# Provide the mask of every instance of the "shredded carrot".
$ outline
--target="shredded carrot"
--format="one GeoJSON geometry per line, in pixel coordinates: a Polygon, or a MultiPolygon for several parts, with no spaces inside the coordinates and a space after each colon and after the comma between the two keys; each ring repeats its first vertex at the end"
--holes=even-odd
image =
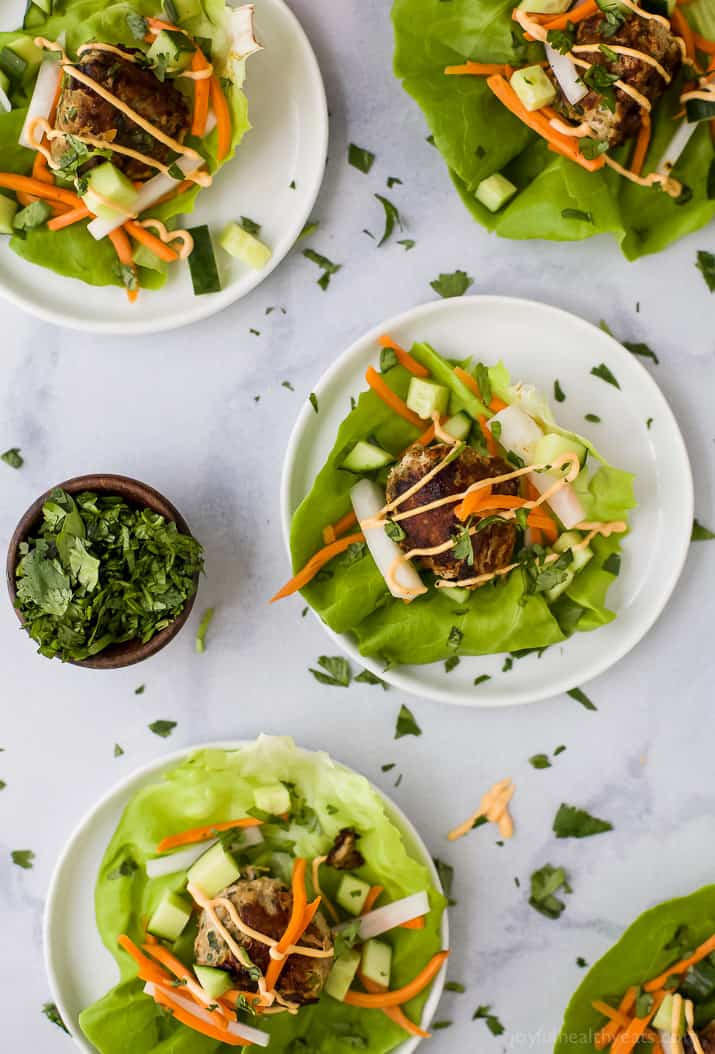
{"type": "Polygon", "coordinates": [[[308,584],[322,568],[326,564],[336,556],[345,551],[350,545],[364,541],[364,536],[360,531],[343,537],[319,550],[297,574],[292,578],[271,598],[270,603],[277,601],[298,591],[308,584]]]}
{"type": "Polygon", "coordinates": [[[166,837],[156,846],[156,853],[164,853],[178,847],[194,844],[208,840],[218,833],[238,828],[248,828],[260,826],[262,821],[251,816],[239,819],[201,826],[166,837]]]}
{"type": "MultiPolygon", "coordinates": [[[[205,131],[208,114],[210,91],[210,82],[208,78],[194,80],[194,105],[191,132],[194,136],[203,137],[205,131]]],[[[192,58],[191,69],[196,72],[206,69],[209,65],[201,49],[198,47],[192,58]]]]}
{"type": "MultiPolygon", "coordinates": [[[[544,116],[537,111],[527,111],[505,78],[497,75],[488,78],[487,84],[500,101],[519,119],[548,142],[555,150],[590,172],[597,171],[605,165],[603,154],[590,161],[579,152],[578,142],[555,131],[544,116]]],[[[583,7],[588,6],[588,1],[583,7]]]]}
{"type": "Polygon", "coordinates": [[[370,911],[381,894],[384,890],[384,887],[380,885],[376,885],[371,887],[365,900],[361,914],[365,914],[370,911]]]}
{"type": "Polygon", "coordinates": [[[509,404],[497,396],[493,396],[490,402],[490,409],[495,413],[496,413],[506,408],[509,404]]]}
{"type": "Polygon", "coordinates": [[[676,7],[671,17],[671,25],[676,34],[682,38],[685,44],[687,57],[694,62],[695,60],[695,40],[693,31],[690,25],[681,11],[676,7]]]}
{"type": "MultiPolygon", "coordinates": [[[[136,271],[131,246],[128,236],[123,228],[117,228],[110,232],[108,236],[113,245],[118,258],[121,264],[131,269],[135,275],[136,271]]],[[[126,293],[130,302],[134,302],[137,298],[139,290],[126,288],[126,293]]]]}
{"type": "Polygon", "coordinates": [[[401,928],[409,930],[421,930],[425,928],[425,920],[424,916],[419,916],[400,924],[398,928],[401,928]]]}
{"type": "Polygon", "coordinates": [[[56,232],[83,220],[91,215],[89,209],[83,205],[78,208],[63,212],[51,220],[47,224],[48,229],[56,232]]]}
{"type": "MultiPolygon", "coordinates": [[[[395,1023],[404,1030],[413,1035],[419,1036],[423,1038],[430,1038],[431,1034],[421,1029],[408,1018],[401,1007],[383,1007],[382,1012],[395,1023]]],[[[367,992],[375,994],[388,991],[387,986],[380,985],[364,975],[361,970],[358,975],[360,980],[367,992]]]]}
{"type": "MultiPolygon", "coordinates": [[[[176,25],[167,21],[148,16],[146,19],[147,24],[153,29],[183,33],[183,31],[176,25]]],[[[152,39],[150,35],[149,39],[152,39]]]]}
{"type": "Polygon", "coordinates": [[[637,175],[641,175],[648,151],[651,138],[651,122],[650,115],[644,111],[641,118],[641,123],[630,168],[633,173],[637,175]]]}
{"type": "Polygon", "coordinates": [[[210,79],[210,96],[217,122],[217,134],[218,138],[217,149],[217,159],[222,162],[228,155],[231,147],[232,135],[232,126],[230,110],[225,96],[217,77],[213,75],[210,79]]]}
{"type": "MultiPolygon", "coordinates": [[[[282,955],[281,959],[271,957],[265,977],[266,987],[268,991],[274,990],[286,960],[288,948],[297,942],[308,925],[305,921],[308,910],[305,882],[306,872],[306,860],[302,858],[295,858],[293,865],[291,886],[292,896],[292,904],[291,915],[286,929],[274,949],[275,955],[282,955]]],[[[319,896],[314,903],[316,908],[320,901],[319,896]]]]}
{"type": "Polygon", "coordinates": [[[487,76],[498,74],[503,74],[507,71],[505,64],[489,63],[482,63],[468,60],[460,65],[455,65],[447,66],[443,72],[447,75],[464,75],[487,76]]]}
{"type": "Polygon", "coordinates": [[[179,195],[189,189],[197,185],[191,180],[185,180],[177,185],[177,186],[155,201],[151,208],[154,209],[179,195]]]}
{"type": "Polygon", "coordinates": [[[582,5],[569,11],[565,14],[557,16],[545,22],[544,25],[547,30],[558,29],[565,29],[571,24],[575,24],[584,20],[598,13],[600,10],[595,0],[587,0],[582,5]]]}
{"type": "Polygon", "coordinates": [[[225,1007],[218,1005],[213,997],[209,996],[203,989],[192,972],[174,955],[160,943],[152,944],[146,943],[143,949],[145,951],[169,970],[176,978],[184,983],[182,987],[190,996],[212,1014],[216,1020],[222,1023],[221,1027],[225,1028],[225,1024],[228,1020],[228,1014],[225,1007]]]}
{"type": "Polygon", "coordinates": [[[378,344],[383,348],[388,348],[394,351],[398,360],[409,372],[418,377],[423,378],[429,377],[429,370],[421,364],[408,352],[399,345],[387,335],[381,335],[378,339],[378,344]]]}
{"type": "Polygon", "coordinates": [[[435,434],[435,427],[433,423],[432,425],[415,440],[415,443],[426,447],[434,438],[435,434]]]}
{"type": "Polygon", "coordinates": [[[54,184],[54,179],[50,170],[47,160],[42,152],[38,150],[35,155],[32,171],[32,178],[48,184],[54,184]]]}
{"type": "Polygon", "coordinates": [[[73,207],[79,207],[82,203],[80,198],[72,192],[30,177],[10,173],[0,172],[0,187],[11,190],[29,193],[51,202],[59,202],[73,207]]]}
{"type": "Polygon", "coordinates": [[[421,970],[411,982],[399,989],[377,994],[364,993],[355,991],[347,991],[343,1001],[348,1005],[365,1008],[381,1008],[399,1006],[420,994],[435,977],[450,954],[447,950],[433,956],[429,963],[421,970]]]}
{"type": "Polygon", "coordinates": [[[344,532],[357,524],[357,518],[353,509],[335,523],[323,529],[323,537],[326,545],[331,543],[344,534],[344,532]],[[331,536],[326,536],[330,533],[331,536]]]}
{"type": "Polygon", "coordinates": [[[644,989],[650,993],[662,987],[667,979],[672,975],[685,973],[690,967],[700,961],[715,950],[715,934],[696,949],[691,956],[676,963],[670,967],[660,975],[645,984],[644,989]]]}
{"type": "Polygon", "coordinates": [[[417,428],[422,430],[424,422],[420,417],[408,408],[405,402],[393,392],[374,368],[370,366],[366,371],[365,378],[368,384],[377,395],[395,412],[417,428]]]}
{"type": "Polygon", "coordinates": [[[250,1041],[241,1038],[231,1033],[226,1029],[208,1024],[192,1014],[181,1004],[176,1002],[169,991],[158,985],[155,989],[155,1002],[171,1010],[174,1019],[201,1034],[228,1046],[239,1046],[246,1047],[251,1045],[250,1041]]]}
{"type": "Polygon", "coordinates": [[[693,38],[695,46],[699,51],[709,55],[715,55],[715,41],[710,41],[697,33],[693,33],[693,38]]]}
{"type": "Polygon", "coordinates": [[[492,457],[498,456],[499,450],[498,444],[487,425],[486,419],[482,414],[478,418],[478,422],[480,430],[485,441],[488,453],[492,457]]]}
{"type": "MultiPolygon", "coordinates": [[[[484,496],[479,490],[468,494],[455,511],[460,519],[465,520],[471,515],[500,510],[523,508],[527,503],[527,499],[509,495],[501,495],[497,494],[484,496]]],[[[552,518],[541,508],[529,510],[526,525],[544,530],[549,541],[555,540],[558,535],[558,530],[552,518]]]]}
{"type": "Polygon", "coordinates": [[[177,253],[168,245],[163,242],[140,224],[132,220],[128,220],[123,225],[124,229],[134,239],[144,245],[155,255],[167,263],[174,262],[179,258],[177,253]]]}
{"type": "Polygon", "coordinates": [[[147,957],[134,943],[127,935],[123,934],[118,937],[118,945],[133,958],[139,967],[139,976],[145,981],[162,984],[171,983],[171,975],[160,966],[147,957]]]}
{"type": "Polygon", "coordinates": [[[648,1025],[657,1011],[666,993],[662,991],[655,994],[651,1011],[644,1017],[636,1017],[631,1020],[626,1028],[616,1036],[611,1047],[611,1054],[630,1054],[645,1031],[648,1025]]]}
{"type": "MultiPolygon", "coordinates": [[[[595,1039],[595,1047],[600,1050],[611,1044],[616,1037],[622,1026],[616,1021],[612,1020],[598,1032],[595,1039]]],[[[617,1011],[625,1016],[629,1014],[634,1007],[638,991],[638,986],[631,986],[624,995],[617,1011]]]]}

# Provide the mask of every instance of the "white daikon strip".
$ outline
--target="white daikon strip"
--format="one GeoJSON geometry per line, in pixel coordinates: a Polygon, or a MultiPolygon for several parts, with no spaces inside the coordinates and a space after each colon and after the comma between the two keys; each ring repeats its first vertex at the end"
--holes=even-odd
{"type": "Polygon", "coordinates": [[[697,122],[691,123],[685,120],[677,128],[655,170],[658,174],[670,174],[685,150],[698,126],[697,122]]]}
{"type": "MultiPolygon", "coordinates": [[[[157,201],[176,187],[180,181],[164,173],[160,173],[139,188],[134,208],[135,214],[139,215],[153,206],[157,201]]],[[[117,212],[116,217],[109,220],[96,218],[89,224],[87,228],[95,240],[100,240],[125,223],[131,216],[117,212]]],[[[186,177],[198,169],[206,162],[201,158],[193,158],[183,157],[175,162],[186,177]]]]}
{"type": "Polygon", "coordinates": [[[566,54],[562,54],[546,42],[545,49],[547,59],[565,97],[571,105],[576,105],[588,93],[588,89],[579,76],[577,68],[566,54]]]}
{"type": "MultiPolygon", "coordinates": [[[[585,513],[578,497],[570,484],[566,483],[548,499],[547,503],[566,529],[571,529],[585,520],[585,513]]],[[[555,477],[548,472],[542,473],[533,472],[528,475],[529,480],[536,488],[541,495],[554,485],[555,477]]]]}
{"type": "Polygon", "coordinates": [[[231,36],[229,52],[229,59],[238,62],[244,61],[251,55],[263,49],[255,34],[254,20],[255,16],[255,8],[253,4],[247,4],[233,9],[229,9],[230,30],[231,36]]]}
{"type": "Polygon", "coordinates": [[[377,516],[386,503],[385,493],[376,483],[368,479],[362,479],[351,489],[350,496],[354,511],[364,533],[367,546],[392,595],[399,599],[411,600],[418,595],[424,593],[426,589],[412,563],[406,559],[401,549],[385,532],[384,523],[374,527],[364,528],[361,524],[377,516]]]}
{"type": "MultiPolygon", "coordinates": [[[[216,843],[216,839],[211,838],[202,842],[194,844],[185,848],[147,861],[145,869],[148,877],[152,879],[176,873],[190,868],[196,860],[211,848],[216,843]]],[[[250,827],[243,829],[237,828],[234,833],[240,836],[239,850],[257,845],[264,841],[259,827],[250,827]]]]}
{"type": "MultiPolygon", "coordinates": [[[[270,1040],[269,1034],[263,1031],[235,1021],[227,1023],[227,1031],[233,1036],[262,1047],[267,1047],[270,1040]]],[[[216,1027],[216,1019],[192,1000],[178,993],[178,990],[173,989],[167,993],[173,1001],[185,1011],[202,1023],[216,1027]]],[[[154,999],[157,987],[154,983],[147,983],[144,988],[144,993],[154,999]]]]}
{"type": "Polygon", "coordinates": [[[4,90],[0,85],[0,112],[9,113],[12,109],[12,105],[10,99],[4,90]]]}
{"type": "Polygon", "coordinates": [[[347,926],[352,926],[354,921],[359,923],[359,938],[364,941],[374,938],[416,918],[426,915],[430,911],[429,899],[426,892],[423,891],[401,899],[369,912],[359,918],[336,928],[338,932],[347,926]]]}
{"type": "Polygon", "coordinates": [[[19,144],[28,149],[36,149],[30,135],[30,130],[33,122],[40,118],[49,119],[55,97],[62,73],[62,67],[59,61],[44,60],[40,65],[32,96],[19,139],[19,144]]]}

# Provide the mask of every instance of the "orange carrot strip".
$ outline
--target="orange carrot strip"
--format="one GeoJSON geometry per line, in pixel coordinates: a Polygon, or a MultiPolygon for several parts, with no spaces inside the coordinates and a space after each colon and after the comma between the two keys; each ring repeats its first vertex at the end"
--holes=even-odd
{"type": "Polygon", "coordinates": [[[139,974],[142,979],[150,982],[164,984],[171,983],[171,975],[160,966],[147,957],[134,943],[127,935],[122,934],[118,938],[118,943],[135,961],[139,967],[139,974]]]}
{"type": "Polygon", "coordinates": [[[244,818],[197,827],[164,838],[156,847],[156,853],[164,853],[174,848],[189,845],[208,840],[217,833],[238,828],[249,828],[262,825],[262,820],[251,817],[244,818]]]}
{"type": "Polygon", "coordinates": [[[79,207],[82,203],[80,198],[72,192],[29,177],[10,173],[0,172],[0,187],[11,190],[24,192],[35,195],[51,202],[58,202],[74,207],[79,207]]]}
{"type": "MultiPolygon", "coordinates": [[[[291,915],[286,929],[274,949],[275,954],[283,954],[284,958],[271,958],[265,977],[266,987],[268,991],[274,990],[286,960],[288,948],[297,942],[309,923],[305,921],[308,909],[305,883],[306,871],[306,860],[302,858],[295,858],[293,865],[291,888],[292,892],[292,904],[291,915]]],[[[321,898],[319,897],[314,902],[316,911],[321,898]]]]}
{"type": "Polygon", "coordinates": [[[425,928],[425,920],[424,916],[419,916],[400,924],[398,928],[401,928],[409,930],[421,930],[425,928]]]}
{"type": "Polygon", "coordinates": [[[162,260],[169,263],[178,260],[178,254],[168,245],[163,242],[140,224],[132,220],[128,220],[122,226],[132,238],[149,248],[151,252],[162,260]]]}
{"type": "MultiPolygon", "coordinates": [[[[135,273],[135,266],[130,242],[128,236],[123,228],[117,228],[110,232],[108,236],[113,245],[118,258],[121,264],[132,269],[135,273]]],[[[130,302],[134,302],[137,298],[139,290],[126,288],[126,293],[130,302]]]]}
{"type": "Polygon", "coordinates": [[[478,419],[479,426],[486,444],[487,450],[490,456],[494,457],[498,456],[499,451],[498,444],[487,425],[486,418],[481,414],[478,419]]]}
{"type": "Polygon", "coordinates": [[[715,950],[715,934],[697,948],[693,954],[670,967],[660,975],[645,984],[644,989],[649,992],[659,989],[663,986],[668,977],[674,974],[680,974],[684,973],[693,965],[700,961],[715,950]]]}
{"type": "Polygon", "coordinates": [[[711,41],[694,32],[693,34],[693,38],[695,46],[698,50],[709,55],[715,55],[715,41],[711,41]]]}
{"type": "Polygon", "coordinates": [[[495,413],[506,408],[509,404],[497,396],[493,396],[489,404],[490,409],[495,413]]]}
{"type": "Polygon", "coordinates": [[[160,943],[154,944],[145,944],[143,950],[171,971],[178,980],[185,982],[183,987],[187,994],[213,1015],[223,1029],[229,1017],[225,1007],[217,1005],[216,1000],[203,990],[193,973],[186,968],[182,962],[160,943]]]}
{"type": "MultiPolygon", "coordinates": [[[[603,154],[592,160],[583,157],[578,148],[578,142],[555,131],[543,115],[536,111],[527,111],[505,78],[500,76],[488,77],[487,83],[491,90],[514,115],[543,138],[560,153],[588,171],[597,171],[605,165],[603,154]]],[[[579,13],[592,1],[588,0],[584,7],[576,9],[579,13]]]]}
{"type": "Polygon", "coordinates": [[[365,900],[361,914],[365,914],[372,909],[376,901],[384,890],[384,887],[380,885],[376,885],[371,887],[365,900]]]}
{"type": "Polygon", "coordinates": [[[157,985],[154,996],[155,1002],[171,1010],[173,1018],[194,1031],[229,1046],[237,1046],[246,1047],[251,1045],[249,1041],[234,1035],[223,1028],[212,1026],[191,1014],[183,1005],[177,1003],[172,997],[171,993],[164,988],[157,985]]]}
{"type": "MultiPolygon", "coordinates": [[[[210,85],[208,77],[203,79],[194,81],[194,105],[191,130],[191,134],[200,137],[204,135],[207,121],[210,95],[210,85]]],[[[192,58],[191,69],[196,72],[206,69],[209,65],[201,49],[198,47],[192,58]]]]}
{"type": "Polygon", "coordinates": [[[575,9],[569,11],[565,14],[555,17],[543,23],[547,30],[556,29],[566,29],[570,23],[575,24],[584,20],[599,12],[599,8],[595,0],[587,0],[587,2],[575,9]]]}
{"type": "Polygon", "coordinates": [[[448,66],[443,70],[446,75],[465,75],[488,76],[496,74],[504,74],[506,70],[505,64],[489,63],[483,63],[467,60],[464,64],[448,66]]]}
{"type": "Polygon", "coordinates": [[[43,153],[38,150],[35,155],[32,171],[32,178],[45,183],[54,184],[54,178],[49,168],[48,162],[43,153]]]}
{"type": "Polygon", "coordinates": [[[611,1054],[630,1054],[643,1034],[661,1004],[666,993],[662,991],[655,995],[651,1011],[644,1017],[634,1017],[625,1029],[617,1035],[611,1047],[611,1054]]]}
{"type": "Polygon", "coordinates": [[[650,115],[644,111],[641,118],[641,123],[631,164],[631,171],[637,175],[641,174],[646,158],[650,143],[651,137],[651,122],[650,115]]]}
{"type": "Polygon", "coordinates": [[[693,31],[690,25],[681,11],[676,7],[671,17],[671,25],[676,34],[682,38],[685,44],[687,57],[693,61],[695,60],[695,40],[693,31]]]}
{"type": "Polygon", "coordinates": [[[352,544],[364,541],[364,536],[361,531],[343,537],[319,550],[297,574],[292,578],[271,598],[270,603],[277,601],[298,591],[310,582],[325,564],[344,551],[352,544]]]}
{"type": "Polygon", "coordinates": [[[48,222],[47,226],[49,230],[58,231],[83,220],[91,215],[89,209],[83,205],[78,208],[63,212],[48,222]]]}
{"type": "MultiPolygon", "coordinates": [[[[395,1023],[404,1030],[413,1035],[419,1036],[423,1038],[430,1038],[431,1034],[421,1029],[408,1018],[401,1007],[383,1007],[382,1012],[395,1023]]],[[[361,982],[368,993],[378,993],[388,991],[387,986],[383,986],[366,977],[362,971],[359,971],[358,975],[361,982]]]]}
{"type": "Polygon", "coordinates": [[[410,410],[402,399],[391,390],[374,368],[370,365],[366,372],[365,377],[368,384],[377,395],[392,409],[399,415],[419,429],[423,428],[423,420],[410,410]]]}
{"type": "Polygon", "coordinates": [[[176,197],[185,191],[196,185],[192,180],[185,180],[179,184],[173,189],[155,201],[151,207],[152,210],[176,197]]]}
{"type": "Polygon", "coordinates": [[[345,533],[345,531],[357,524],[357,518],[353,509],[335,523],[323,529],[323,536],[325,544],[330,544],[345,533]]]}
{"type": "Polygon", "coordinates": [[[387,335],[381,335],[378,339],[378,344],[383,348],[388,348],[394,351],[399,362],[404,367],[411,373],[416,376],[421,378],[425,378],[429,377],[429,370],[417,361],[413,356],[394,341],[387,335]]]}
{"type": "MultiPolygon", "coordinates": [[[[611,1020],[607,1025],[600,1029],[596,1036],[595,1045],[598,1050],[603,1049],[611,1044],[621,1030],[621,1026],[619,1022],[611,1020]]],[[[638,986],[631,986],[624,995],[618,1008],[619,1014],[628,1015],[635,1005],[638,990],[638,986]]]]}
{"type": "Polygon", "coordinates": [[[416,976],[411,982],[399,989],[376,994],[348,991],[344,998],[344,1002],[349,1005],[364,1008],[381,1008],[399,1006],[420,994],[435,977],[450,954],[447,950],[434,955],[430,961],[416,976]]]}
{"type": "Polygon", "coordinates": [[[232,129],[231,114],[227,101],[217,77],[213,75],[210,79],[210,96],[217,122],[217,133],[218,137],[217,150],[217,161],[223,161],[229,154],[232,138],[232,129]]]}

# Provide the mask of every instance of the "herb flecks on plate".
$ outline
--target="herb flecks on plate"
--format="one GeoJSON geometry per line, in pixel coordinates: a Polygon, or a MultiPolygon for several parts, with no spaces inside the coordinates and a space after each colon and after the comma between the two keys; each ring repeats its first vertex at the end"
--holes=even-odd
{"type": "Polygon", "coordinates": [[[557,838],[584,838],[613,830],[613,826],[610,822],[593,816],[584,810],[562,802],[555,816],[552,829],[557,838]]]}
{"type": "Polygon", "coordinates": [[[555,894],[560,892],[567,894],[573,893],[566,872],[563,867],[553,867],[549,863],[531,874],[531,894],[528,902],[534,909],[549,919],[558,919],[567,905],[555,894]]]}
{"type": "Polygon", "coordinates": [[[420,736],[422,732],[412,712],[407,706],[403,704],[399,712],[396,723],[394,738],[397,739],[407,735],[420,736]]]}

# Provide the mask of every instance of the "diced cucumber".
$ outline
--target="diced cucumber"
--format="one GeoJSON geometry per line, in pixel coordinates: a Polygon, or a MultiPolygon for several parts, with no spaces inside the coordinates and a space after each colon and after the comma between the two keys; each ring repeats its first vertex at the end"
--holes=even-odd
{"type": "Polygon", "coordinates": [[[535,111],[552,103],[556,97],[556,88],[540,66],[530,66],[515,71],[511,77],[510,82],[512,88],[525,108],[529,111],[535,111]]]}
{"type": "Polygon", "coordinates": [[[227,972],[217,968],[198,965],[194,965],[193,969],[199,983],[206,993],[213,999],[220,999],[232,986],[232,981],[230,976],[227,972]]]}
{"type": "Polygon", "coordinates": [[[189,257],[189,265],[194,293],[196,296],[221,291],[221,285],[209,230],[207,225],[203,225],[188,229],[194,241],[194,247],[189,257]]]}
{"type": "Polygon", "coordinates": [[[336,895],[336,901],[346,911],[353,916],[357,916],[361,913],[370,889],[370,884],[352,874],[346,873],[341,876],[336,895]]]}
{"type": "Polygon", "coordinates": [[[39,7],[45,15],[51,15],[53,8],[53,0],[34,0],[35,6],[39,7]]]}
{"type": "MultiPolygon", "coordinates": [[[[671,1033],[673,1012],[673,993],[667,993],[664,998],[653,1019],[652,1024],[654,1028],[660,1031],[671,1033]]],[[[678,1034],[682,1036],[685,1030],[685,1023],[684,1010],[682,1010],[678,1034]]]]}
{"type": "Polygon", "coordinates": [[[344,460],[341,467],[351,472],[358,473],[365,473],[378,470],[394,462],[394,456],[377,445],[367,441],[359,440],[344,460]]]}
{"type": "Polygon", "coordinates": [[[257,788],[254,792],[254,799],[256,807],[260,810],[275,816],[290,812],[291,802],[289,790],[281,782],[271,785],[257,788]]]}
{"type": "Polygon", "coordinates": [[[517,5],[518,9],[528,12],[544,14],[558,14],[565,13],[571,5],[571,0],[521,0],[521,2],[517,5]]]}
{"type": "Polygon", "coordinates": [[[82,199],[88,208],[94,215],[109,222],[116,220],[118,213],[132,214],[137,198],[137,191],[130,180],[110,162],[106,162],[92,170],[89,176],[87,190],[82,199]]]}
{"type": "Polygon", "coordinates": [[[13,235],[13,221],[18,209],[18,204],[14,201],[7,197],[0,195],[0,234],[13,235]]]}
{"type": "Polygon", "coordinates": [[[360,971],[363,976],[377,984],[387,988],[390,982],[392,954],[392,948],[388,943],[375,939],[370,939],[363,945],[360,971]]]}
{"type": "Polygon", "coordinates": [[[690,99],[686,101],[686,115],[689,123],[696,123],[715,118],[715,101],[699,99],[690,99]]]}
{"type": "Polygon", "coordinates": [[[148,61],[154,66],[172,70],[183,70],[189,66],[196,48],[185,34],[174,31],[161,30],[146,54],[148,61]]]}
{"type": "Polygon", "coordinates": [[[147,926],[148,932],[155,936],[172,942],[176,941],[184,930],[191,916],[192,909],[187,900],[176,893],[166,891],[152,915],[147,926]]]}
{"type": "Polygon", "coordinates": [[[573,550],[573,559],[570,565],[570,569],[575,573],[581,570],[592,558],[594,554],[590,547],[586,547],[578,549],[573,548],[583,540],[583,536],[578,531],[569,531],[560,535],[552,547],[554,551],[560,554],[569,549],[573,550]]]}
{"type": "Polygon", "coordinates": [[[141,243],[134,243],[133,250],[134,261],[137,267],[142,267],[162,273],[168,273],[168,264],[155,255],[148,247],[141,243]]]}
{"type": "Polygon", "coordinates": [[[490,211],[496,214],[517,192],[518,188],[500,173],[496,173],[479,183],[475,192],[475,197],[490,211]]]}
{"type": "Polygon", "coordinates": [[[361,960],[360,953],[352,949],[348,949],[335,960],[325,983],[325,991],[336,1000],[343,1001],[356,975],[361,960]]]}
{"type": "Polygon", "coordinates": [[[456,604],[460,605],[468,601],[471,595],[470,591],[466,589],[458,587],[445,587],[442,591],[442,593],[456,604]]]}
{"type": "Polygon", "coordinates": [[[17,81],[21,80],[27,68],[28,64],[24,59],[8,46],[4,46],[0,51],[0,71],[4,72],[9,79],[13,81],[17,81]]]}
{"type": "Polygon", "coordinates": [[[46,15],[40,6],[30,0],[26,7],[23,19],[22,28],[25,30],[36,30],[45,23],[46,15]]]}
{"type": "MultiPolygon", "coordinates": [[[[577,455],[580,464],[583,465],[586,455],[586,448],[575,440],[553,433],[548,433],[536,442],[534,449],[534,460],[539,464],[551,464],[564,454],[573,453],[577,455]]],[[[554,470],[553,475],[559,474],[554,470]]]]}
{"type": "Polygon", "coordinates": [[[236,223],[230,223],[223,231],[219,239],[220,245],[231,255],[254,269],[259,270],[265,267],[271,258],[272,252],[263,242],[236,223]]]}
{"type": "Polygon", "coordinates": [[[174,4],[178,15],[179,23],[191,18],[196,17],[202,14],[202,10],[200,0],[174,0],[174,4]]]}
{"type": "Polygon", "coordinates": [[[448,419],[442,428],[457,441],[466,441],[472,428],[472,419],[465,412],[461,411],[448,419]]]}
{"type": "Polygon", "coordinates": [[[545,591],[544,595],[548,603],[552,603],[568,589],[574,578],[574,572],[569,569],[565,571],[565,577],[562,581],[545,591]]]}
{"type": "Polygon", "coordinates": [[[45,57],[43,50],[36,45],[32,36],[27,36],[12,42],[8,47],[30,67],[39,66],[45,57]]]}
{"type": "Polygon", "coordinates": [[[222,890],[233,883],[240,876],[240,868],[232,856],[226,851],[221,843],[216,843],[192,865],[187,874],[188,881],[198,887],[206,896],[213,898],[222,890]]]}
{"type": "Polygon", "coordinates": [[[409,409],[425,420],[429,420],[433,413],[445,414],[449,399],[449,390],[444,386],[413,376],[410,381],[406,402],[409,409]]]}

